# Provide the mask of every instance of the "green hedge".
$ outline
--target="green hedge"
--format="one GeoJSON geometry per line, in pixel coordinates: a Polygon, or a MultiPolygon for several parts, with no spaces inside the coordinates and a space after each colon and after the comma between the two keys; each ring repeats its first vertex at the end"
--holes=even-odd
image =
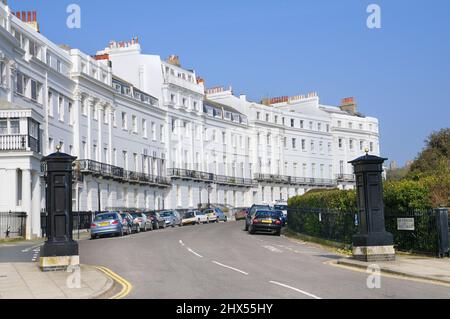
{"type": "MultiPolygon", "coordinates": [[[[394,235],[396,247],[402,250],[435,253],[437,245],[437,239],[435,217],[431,210],[439,206],[450,206],[450,176],[430,176],[415,180],[406,180],[384,183],[384,196],[386,220],[386,229],[394,235]],[[413,232],[397,231],[397,219],[402,217],[416,217],[416,230],[413,232]]],[[[289,220],[288,227],[293,231],[308,235],[336,241],[351,245],[353,235],[357,232],[357,225],[355,225],[355,215],[357,211],[356,198],[356,192],[336,190],[320,191],[316,190],[301,196],[294,197],[289,200],[289,220]]]]}

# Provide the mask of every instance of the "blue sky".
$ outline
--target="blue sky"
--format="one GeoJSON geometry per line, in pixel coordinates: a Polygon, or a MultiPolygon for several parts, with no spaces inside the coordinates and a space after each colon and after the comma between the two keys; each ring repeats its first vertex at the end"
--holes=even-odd
{"type": "Polygon", "coordinates": [[[207,86],[232,85],[236,94],[246,94],[253,100],[258,101],[265,96],[295,95],[317,90],[324,104],[337,105],[342,97],[356,96],[361,113],[380,118],[382,155],[402,163],[415,157],[424,145],[425,138],[433,131],[450,126],[450,1],[376,0],[240,0],[182,0],[160,1],[137,0],[119,1],[93,0],[46,0],[36,1],[8,0],[13,10],[37,10],[43,34],[58,44],[64,43],[90,54],[104,48],[110,40],[127,40],[139,35],[144,52],[160,55],[164,58],[171,54],[179,54],[183,67],[195,69],[206,80],[207,86]],[[82,8],[82,29],[76,30],[66,28],[66,7],[75,2],[82,8]],[[368,30],[366,7],[373,2],[381,6],[382,13],[382,29],[368,30]]]}

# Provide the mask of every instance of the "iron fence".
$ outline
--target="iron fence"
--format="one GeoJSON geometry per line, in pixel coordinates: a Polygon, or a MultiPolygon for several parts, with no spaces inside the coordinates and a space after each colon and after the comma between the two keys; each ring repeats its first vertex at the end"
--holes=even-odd
{"type": "MultiPolygon", "coordinates": [[[[386,209],[385,214],[385,218],[386,230],[394,235],[394,243],[396,250],[410,252],[438,255],[441,248],[440,227],[438,223],[438,214],[436,210],[415,211],[411,211],[403,213],[386,209]]],[[[358,216],[357,212],[339,211],[334,211],[326,209],[308,208],[290,208],[288,211],[288,227],[292,230],[299,233],[324,239],[351,245],[353,236],[358,233],[358,216]]]]}
{"type": "MultiPolygon", "coordinates": [[[[73,231],[75,232],[80,231],[89,230],[92,222],[96,215],[102,212],[94,212],[90,211],[88,212],[82,211],[84,212],[74,212],[72,213],[73,217],[73,231]]],[[[47,231],[47,213],[41,213],[41,231],[42,237],[46,237],[47,231]]]]}
{"type": "Polygon", "coordinates": [[[0,212],[0,239],[9,239],[24,238],[25,240],[26,234],[26,224],[27,214],[22,212],[0,212]]]}

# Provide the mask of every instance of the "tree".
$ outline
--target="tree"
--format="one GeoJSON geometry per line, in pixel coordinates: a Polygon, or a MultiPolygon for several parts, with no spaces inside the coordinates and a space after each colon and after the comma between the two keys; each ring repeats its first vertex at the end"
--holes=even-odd
{"type": "Polygon", "coordinates": [[[450,128],[446,128],[434,133],[425,141],[426,146],[422,152],[418,156],[412,165],[409,176],[411,177],[415,177],[423,175],[448,174],[450,173],[450,128]]]}

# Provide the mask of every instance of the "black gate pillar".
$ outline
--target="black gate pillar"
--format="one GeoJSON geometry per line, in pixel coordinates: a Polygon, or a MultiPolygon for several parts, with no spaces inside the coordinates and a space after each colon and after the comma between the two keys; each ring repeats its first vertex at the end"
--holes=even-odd
{"type": "Polygon", "coordinates": [[[56,270],[65,270],[70,266],[75,266],[79,265],[79,259],[78,246],[77,242],[73,240],[72,190],[72,163],[76,158],[64,153],[60,153],[58,148],[58,152],[50,155],[42,160],[43,165],[45,169],[46,193],[47,227],[47,240],[44,245],[41,254],[40,263],[40,267],[43,271],[56,270]]]}
{"type": "Polygon", "coordinates": [[[382,165],[387,159],[371,155],[366,151],[366,155],[354,160],[350,162],[354,167],[356,179],[357,202],[359,222],[359,233],[353,237],[353,255],[355,259],[368,262],[381,261],[390,261],[395,260],[395,255],[393,235],[385,231],[385,224],[382,175],[383,171],[382,165]]]}

